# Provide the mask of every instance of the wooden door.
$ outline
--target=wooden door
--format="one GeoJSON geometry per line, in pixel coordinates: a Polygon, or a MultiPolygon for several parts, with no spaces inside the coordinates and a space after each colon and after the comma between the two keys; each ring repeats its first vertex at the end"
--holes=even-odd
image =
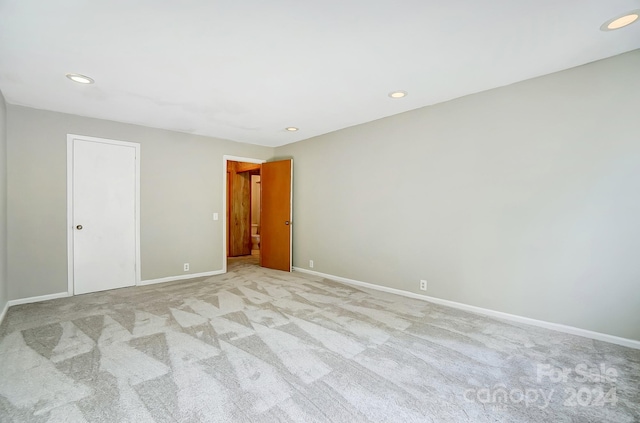
{"type": "Polygon", "coordinates": [[[71,194],[73,235],[72,241],[73,259],[73,294],[81,294],[136,285],[137,276],[137,262],[136,208],[137,198],[137,144],[77,137],[72,140],[72,190],[71,194]]]}
{"type": "Polygon", "coordinates": [[[263,163],[261,171],[261,223],[260,246],[260,266],[285,271],[291,271],[292,259],[292,233],[291,229],[292,209],[292,159],[279,161],[263,163]]]}

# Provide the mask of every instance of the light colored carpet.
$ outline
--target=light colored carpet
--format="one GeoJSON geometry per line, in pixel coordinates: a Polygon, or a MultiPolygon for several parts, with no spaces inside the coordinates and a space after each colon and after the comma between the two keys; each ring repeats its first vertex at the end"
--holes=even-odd
{"type": "Polygon", "coordinates": [[[640,422],[640,351],[522,325],[517,325],[390,294],[366,290],[301,274],[265,270],[255,266],[253,258],[233,261],[226,275],[83,295],[11,308],[0,330],[0,422],[346,422],[640,422]]]}

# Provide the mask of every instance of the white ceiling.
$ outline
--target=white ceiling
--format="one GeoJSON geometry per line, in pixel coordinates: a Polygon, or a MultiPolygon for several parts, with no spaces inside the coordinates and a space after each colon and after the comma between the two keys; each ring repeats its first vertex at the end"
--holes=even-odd
{"type": "Polygon", "coordinates": [[[450,99],[554,72],[640,48],[640,22],[614,32],[599,31],[602,22],[631,10],[640,9],[640,0],[325,0],[319,1],[265,0],[0,0],[0,87],[8,103],[270,146],[278,146],[450,99]],[[64,77],[69,71],[94,77],[95,85],[75,84],[64,77]],[[408,97],[396,101],[386,95],[393,90],[408,90],[408,97]],[[295,134],[284,130],[288,125],[301,128],[295,134]]]}

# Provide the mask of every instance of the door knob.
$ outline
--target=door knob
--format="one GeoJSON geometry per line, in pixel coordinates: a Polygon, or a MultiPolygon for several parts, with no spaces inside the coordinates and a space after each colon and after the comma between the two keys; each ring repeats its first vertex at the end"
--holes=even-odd
{"type": "Polygon", "coordinates": [[[83,226],[81,225],[77,225],[76,228],[78,230],[82,230],[83,228],[83,226]]]}
{"type": "Polygon", "coordinates": [[[285,221],[285,225],[289,225],[291,223],[289,221],[285,221]]]}

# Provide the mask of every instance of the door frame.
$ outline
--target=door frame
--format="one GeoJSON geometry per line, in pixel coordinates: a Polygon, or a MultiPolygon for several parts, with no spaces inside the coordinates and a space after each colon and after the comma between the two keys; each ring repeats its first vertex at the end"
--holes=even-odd
{"type": "Polygon", "coordinates": [[[222,258],[223,262],[222,267],[222,273],[227,273],[227,263],[228,259],[227,254],[227,231],[228,233],[227,224],[228,226],[227,217],[227,197],[228,193],[227,166],[229,161],[233,161],[250,163],[261,164],[266,162],[267,160],[229,155],[223,155],[223,166],[222,171],[223,179],[222,202],[223,206],[221,216],[222,214],[222,258]]]}
{"type": "Polygon", "coordinates": [[[138,143],[80,135],[71,134],[67,134],[67,245],[68,267],[68,296],[74,296],[74,241],[73,198],[73,163],[74,158],[73,151],[73,141],[77,140],[122,146],[126,146],[135,149],[135,245],[135,286],[139,286],[141,279],[141,275],[140,232],[140,144],[138,143]]]}

